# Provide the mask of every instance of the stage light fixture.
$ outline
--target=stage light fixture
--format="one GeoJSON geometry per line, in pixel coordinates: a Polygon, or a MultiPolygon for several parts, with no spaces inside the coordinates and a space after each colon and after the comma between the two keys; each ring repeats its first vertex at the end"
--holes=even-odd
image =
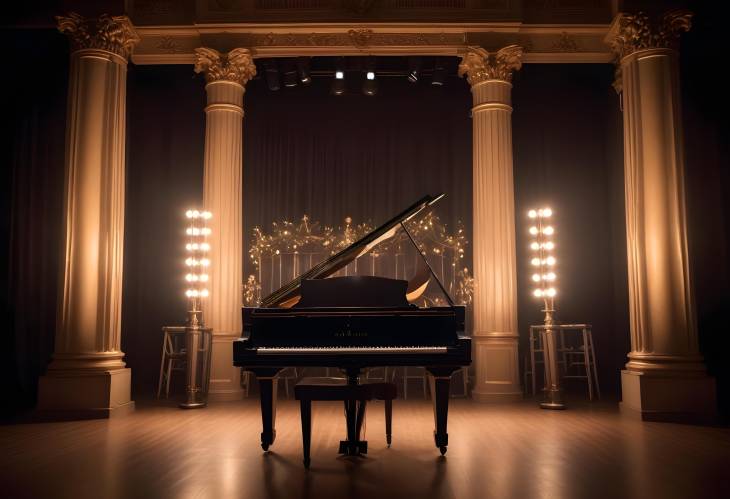
{"type": "Polygon", "coordinates": [[[298,78],[297,71],[293,62],[291,59],[284,59],[281,64],[284,86],[289,88],[296,87],[298,82],[298,78]]]}
{"type": "Polygon", "coordinates": [[[273,59],[269,59],[264,61],[264,76],[268,87],[270,91],[277,91],[281,88],[280,77],[277,62],[273,59]]]}
{"type": "Polygon", "coordinates": [[[340,95],[344,94],[346,89],[345,76],[345,63],[344,58],[341,57],[336,60],[334,78],[332,82],[331,89],[331,93],[334,95],[340,95]]]}
{"type": "Polygon", "coordinates": [[[365,80],[363,84],[362,90],[365,95],[369,96],[373,96],[377,94],[378,89],[378,85],[375,72],[376,66],[376,62],[374,57],[368,57],[366,61],[365,70],[365,80]]]}
{"type": "Polygon", "coordinates": [[[534,238],[530,246],[537,254],[531,257],[530,264],[536,268],[532,277],[535,287],[532,292],[533,296],[543,300],[544,324],[543,335],[545,358],[546,399],[539,407],[546,409],[561,409],[565,408],[562,398],[562,394],[556,357],[557,350],[556,346],[554,314],[554,301],[557,291],[554,285],[557,277],[553,268],[556,264],[556,258],[548,253],[554,249],[554,243],[549,239],[555,232],[553,225],[546,225],[547,221],[553,214],[550,208],[535,209],[529,210],[527,215],[530,220],[529,232],[534,238]]]}
{"type": "Polygon", "coordinates": [[[432,78],[432,85],[440,86],[444,85],[447,74],[445,62],[443,58],[437,57],[435,61],[433,73],[432,78]]]}
{"type": "Polygon", "coordinates": [[[416,83],[420,77],[422,64],[422,57],[413,56],[408,58],[409,71],[408,72],[408,81],[412,83],[416,83]]]}
{"type": "Polygon", "coordinates": [[[310,70],[310,59],[307,57],[298,57],[296,63],[298,76],[301,83],[306,85],[310,84],[312,80],[310,70]]]}

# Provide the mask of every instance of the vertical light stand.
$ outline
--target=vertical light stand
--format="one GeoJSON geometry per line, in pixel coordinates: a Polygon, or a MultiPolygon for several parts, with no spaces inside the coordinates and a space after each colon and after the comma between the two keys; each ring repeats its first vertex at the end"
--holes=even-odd
{"type": "Polygon", "coordinates": [[[188,256],[185,262],[189,271],[185,276],[189,287],[185,293],[188,300],[188,318],[186,326],[186,351],[187,355],[186,376],[186,401],[179,404],[180,408],[186,409],[201,408],[207,406],[206,397],[209,373],[212,331],[204,326],[200,301],[209,295],[207,284],[209,279],[208,270],[210,263],[208,256],[210,248],[207,239],[211,232],[206,223],[211,217],[210,211],[200,212],[196,210],[189,210],[185,213],[189,221],[186,231],[188,238],[186,245],[188,256]]]}
{"type": "Polygon", "coordinates": [[[534,237],[530,247],[533,252],[531,263],[536,272],[532,275],[532,282],[537,286],[533,292],[533,296],[543,299],[544,325],[541,334],[543,344],[545,376],[545,399],[539,406],[544,409],[565,409],[559,375],[557,357],[556,332],[554,326],[554,298],[556,294],[555,284],[556,276],[554,269],[556,260],[552,253],[555,246],[551,238],[554,233],[554,228],[546,222],[552,215],[552,211],[549,207],[536,210],[530,210],[527,215],[535,223],[529,229],[530,234],[534,237]]]}

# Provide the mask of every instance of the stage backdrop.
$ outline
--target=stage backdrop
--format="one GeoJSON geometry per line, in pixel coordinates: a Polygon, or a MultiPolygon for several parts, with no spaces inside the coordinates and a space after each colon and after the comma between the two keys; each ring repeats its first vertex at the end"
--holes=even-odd
{"type": "MultiPolygon", "coordinates": [[[[261,80],[251,82],[246,92],[244,134],[244,214],[246,242],[254,225],[268,226],[274,220],[299,218],[303,213],[326,224],[340,224],[345,216],[376,224],[426,192],[446,192],[438,214],[451,226],[461,219],[469,228],[471,199],[471,149],[470,96],[467,84],[453,76],[444,88],[409,84],[403,79],[380,79],[380,94],[374,98],[362,97],[354,86],[349,96],[328,96],[329,81],[316,79],[311,87],[269,92],[261,80]]],[[[602,386],[617,395],[618,371],[629,348],[627,315],[621,124],[617,98],[610,86],[613,69],[607,65],[527,65],[514,77],[514,140],[517,223],[520,334],[540,319],[539,305],[530,297],[524,214],[532,206],[548,203],[555,209],[560,268],[559,318],[593,323],[602,386]]],[[[68,55],[67,40],[53,29],[2,32],[14,76],[6,79],[6,119],[12,132],[3,136],[3,191],[0,224],[2,231],[2,295],[5,323],[0,367],[14,407],[33,406],[38,375],[43,372],[52,353],[61,244],[65,118],[68,55]],[[23,78],[18,75],[34,74],[38,60],[45,61],[44,78],[23,78]]],[[[202,200],[205,82],[187,66],[130,66],[128,89],[128,142],[122,347],[133,373],[136,397],[150,396],[156,382],[161,342],[160,327],[185,320],[181,211],[202,200]]],[[[697,16],[694,29],[684,37],[682,61],[690,230],[701,345],[723,394],[729,373],[725,360],[728,344],[722,323],[728,300],[727,240],[730,233],[727,108],[722,82],[705,69],[722,55],[713,40],[713,16],[697,16]]],[[[245,253],[246,275],[252,270],[245,253]]]]}

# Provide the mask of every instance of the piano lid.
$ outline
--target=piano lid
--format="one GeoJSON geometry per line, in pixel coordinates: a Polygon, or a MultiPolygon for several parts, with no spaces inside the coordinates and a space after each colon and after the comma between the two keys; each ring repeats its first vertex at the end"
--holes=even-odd
{"type": "Polygon", "coordinates": [[[381,242],[393,237],[397,231],[400,224],[410,219],[426,208],[442,198],[444,194],[433,196],[427,195],[359,240],[300,275],[293,280],[262,299],[261,307],[280,307],[287,308],[297,303],[300,297],[301,282],[306,279],[322,279],[332,275],[356,259],[366,254],[381,242]]]}

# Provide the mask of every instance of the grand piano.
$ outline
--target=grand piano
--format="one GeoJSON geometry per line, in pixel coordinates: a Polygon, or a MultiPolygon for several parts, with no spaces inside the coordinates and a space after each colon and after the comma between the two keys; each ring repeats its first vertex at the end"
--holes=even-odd
{"type": "MultiPolygon", "coordinates": [[[[243,308],[243,336],[233,344],[233,365],[255,374],[259,382],[262,421],[261,446],[266,451],[274,443],[277,382],[277,375],[283,368],[313,366],[339,368],[347,377],[349,384],[357,384],[363,371],[369,367],[396,366],[422,366],[429,372],[435,419],[434,443],[443,455],[448,445],[447,422],[450,381],[453,372],[471,363],[471,340],[464,335],[464,307],[455,305],[424,257],[421,269],[411,281],[371,276],[330,277],[356,259],[366,254],[380,243],[394,236],[398,230],[404,230],[413,244],[417,247],[405,223],[444,195],[426,196],[362,238],[264,298],[258,308],[243,308]],[[450,306],[422,308],[410,303],[424,291],[431,278],[441,289],[450,306]]],[[[358,449],[359,441],[346,448],[358,449]]]]}

